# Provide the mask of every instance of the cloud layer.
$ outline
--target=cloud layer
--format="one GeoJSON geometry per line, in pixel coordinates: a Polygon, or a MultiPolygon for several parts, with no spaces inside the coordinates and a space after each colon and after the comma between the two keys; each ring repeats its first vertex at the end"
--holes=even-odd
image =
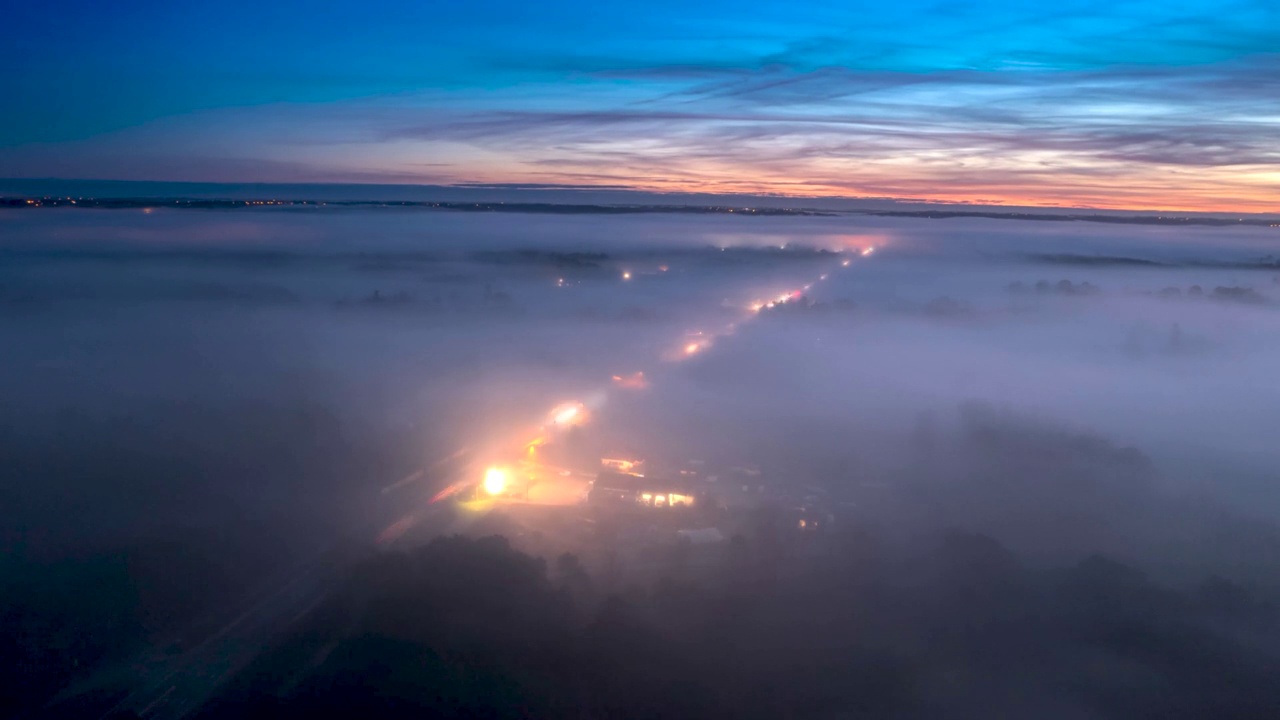
{"type": "Polygon", "coordinates": [[[1280,181],[1280,53],[1280,11],[1268,3],[1248,0],[1231,4],[1066,3],[1050,13],[992,2],[962,8],[943,3],[907,3],[901,8],[819,9],[801,16],[773,2],[681,8],[658,2],[641,13],[557,3],[536,14],[500,3],[483,16],[460,8],[429,14],[404,8],[369,18],[334,10],[331,18],[285,26],[273,44],[247,47],[195,33],[181,17],[148,16],[147,21],[207,45],[226,67],[213,71],[161,40],[141,39],[137,52],[108,67],[77,68],[75,84],[62,83],[62,63],[42,62],[59,45],[16,45],[8,51],[35,75],[4,79],[11,96],[26,100],[0,119],[11,140],[0,144],[0,175],[244,181],[371,181],[604,184],[648,190],[874,196],[989,203],[1234,211],[1271,211],[1280,181]],[[120,91],[106,113],[84,73],[125,91],[147,84],[147,100],[121,110],[120,91]],[[133,64],[168,49],[184,79],[133,64]],[[330,42],[338,21],[356,24],[332,55],[315,56],[313,42],[330,42]],[[34,131],[26,121],[44,112],[63,119],[34,131]]]}

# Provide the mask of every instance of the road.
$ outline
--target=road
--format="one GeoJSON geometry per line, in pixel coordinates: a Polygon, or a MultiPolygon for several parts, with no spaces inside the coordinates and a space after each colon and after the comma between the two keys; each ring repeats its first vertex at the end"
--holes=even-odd
{"type": "MultiPolygon", "coordinates": [[[[263,647],[295,626],[297,622],[325,600],[345,562],[335,559],[335,548],[325,547],[259,592],[227,614],[219,630],[192,647],[174,654],[162,648],[102,669],[59,694],[44,710],[50,715],[97,692],[129,684],[134,688],[103,714],[103,718],[132,713],[150,720],[178,720],[192,715],[214,697],[223,684],[254,659],[263,647]]],[[[433,535],[460,530],[450,525],[458,519],[436,502],[468,489],[475,479],[463,477],[461,468],[473,468],[465,459],[465,451],[461,451],[382,490],[388,498],[388,523],[367,531],[374,545],[389,546],[412,528],[419,537],[425,532],[433,535]],[[420,484],[444,488],[426,507],[396,508],[396,491],[420,484]]],[[[661,360],[680,361],[713,349],[717,337],[740,331],[740,321],[715,331],[701,332],[674,342],[675,351],[661,360]]],[[[769,307],[794,301],[815,284],[829,278],[826,272],[801,289],[750,303],[745,309],[747,321],[769,307]]],[[[526,439],[513,440],[513,446],[525,449],[539,446],[554,436],[555,426],[568,418],[563,405],[553,408],[533,445],[526,439]]],[[[577,489],[565,487],[543,498],[541,504],[560,504],[576,499],[577,489]]],[[[644,386],[628,375],[618,375],[604,390],[627,391],[644,386]]],[[[845,258],[832,271],[850,267],[851,259],[845,258]]]]}

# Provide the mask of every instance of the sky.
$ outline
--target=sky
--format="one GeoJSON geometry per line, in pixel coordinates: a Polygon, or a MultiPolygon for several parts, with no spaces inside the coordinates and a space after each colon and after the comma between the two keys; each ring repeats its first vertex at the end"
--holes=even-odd
{"type": "Polygon", "coordinates": [[[648,191],[875,197],[994,204],[1246,212],[1276,211],[1280,189],[1280,6],[1269,0],[1186,0],[1028,3],[1009,0],[804,3],[749,0],[698,2],[346,2],[76,2],[8,4],[0,43],[0,177],[240,182],[339,182],[620,187],[648,191]]]}

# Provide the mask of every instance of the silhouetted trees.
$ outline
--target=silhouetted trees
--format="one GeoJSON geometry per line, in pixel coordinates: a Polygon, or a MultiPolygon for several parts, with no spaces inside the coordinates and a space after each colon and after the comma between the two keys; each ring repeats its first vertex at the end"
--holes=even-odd
{"type": "Polygon", "coordinates": [[[789,556],[786,562],[769,564],[769,536],[732,538],[714,568],[691,576],[674,567],[651,585],[594,599],[589,571],[572,555],[560,555],[553,567],[515,550],[502,538],[441,538],[418,550],[371,557],[300,629],[245,671],[204,716],[233,717],[322,713],[385,717],[527,717],[688,718],[1035,716],[1068,712],[1093,717],[1263,717],[1280,706],[1280,688],[1273,681],[1276,644],[1240,642],[1236,634],[1241,628],[1275,628],[1275,609],[1220,577],[1186,593],[1159,585],[1136,569],[1098,555],[1062,569],[1033,569],[989,536],[955,530],[903,556],[855,530],[829,535],[822,552],[789,556]]]}

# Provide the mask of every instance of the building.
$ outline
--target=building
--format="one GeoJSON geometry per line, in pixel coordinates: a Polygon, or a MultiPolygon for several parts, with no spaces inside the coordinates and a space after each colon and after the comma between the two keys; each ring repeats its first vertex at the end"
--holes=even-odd
{"type": "Polygon", "coordinates": [[[593,504],[604,505],[638,506],[652,508],[667,508],[692,507],[698,504],[697,493],[688,481],[680,479],[663,479],[606,468],[599,472],[588,495],[588,501],[593,504]]]}

